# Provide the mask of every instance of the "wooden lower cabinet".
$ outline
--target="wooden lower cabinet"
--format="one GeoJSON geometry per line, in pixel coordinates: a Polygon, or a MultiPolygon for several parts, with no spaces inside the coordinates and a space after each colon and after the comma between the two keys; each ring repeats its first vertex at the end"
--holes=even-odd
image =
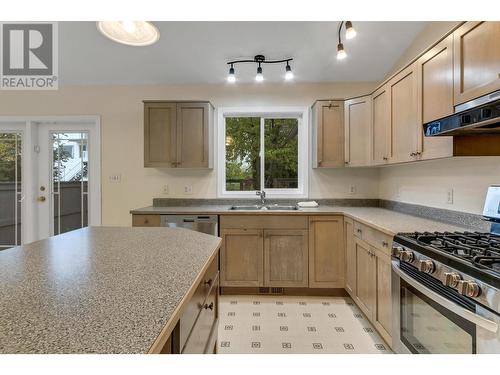
{"type": "Polygon", "coordinates": [[[356,251],[353,220],[349,218],[344,218],[344,229],[345,251],[345,288],[351,297],[355,298],[356,292],[356,251]]]}
{"type": "Polygon", "coordinates": [[[375,263],[376,285],[376,306],[374,310],[373,323],[378,331],[387,343],[392,347],[392,341],[391,337],[392,333],[392,305],[391,282],[391,257],[384,253],[378,250],[375,250],[375,263]]]}
{"type": "Polygon", "coordinates": [[[356,261],[356,296],[355,300],[360,308],[369,319],[373,319],[376,303],[375,289],[376,283],[375,263],[371,248],[367,243],[357,238],[355,239],[356,261]]]}
{"type": "Polygon", "coordinates": [[[309,282],[308,277],[308,230],[272,229],[264,231],[264,285],[272,287],[307,287],[309,282]]]}
{"type": "Polygon", "coordinates": [[[311,216],[309,219],[309,287],[314,288],[344,288],[345,262],[344,237],[343,230],[343,216],[311,216]]]}
{"type": "Polygon", "coordinates": [[[221,251],[221,284],[223,287],[254,286],[264,286],[264,273],[263,258],[264,254],[263,229],[221,229],[222,244],[221,251]]]}

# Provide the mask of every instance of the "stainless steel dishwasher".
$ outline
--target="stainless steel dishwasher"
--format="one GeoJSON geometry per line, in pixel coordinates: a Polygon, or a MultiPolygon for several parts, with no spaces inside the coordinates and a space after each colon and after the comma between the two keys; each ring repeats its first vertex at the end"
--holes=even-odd
{"type": "Polygon", "coordinates": [[[160,226],[165,227],[175,228],[177,227],[189,229],[200,232],[217,236],[218,234],[218,215],[161,215],[161,219],[160,226]]]}

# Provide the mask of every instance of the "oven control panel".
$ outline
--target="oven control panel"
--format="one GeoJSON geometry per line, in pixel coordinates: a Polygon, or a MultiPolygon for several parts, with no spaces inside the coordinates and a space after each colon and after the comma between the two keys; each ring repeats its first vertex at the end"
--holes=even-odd
{"type": "Polygon", "coordinates": [[[455,290],[459,293],[473,299],[482,304],[496,309],[499,312],[500,304],[498,300],[499,291],[491,286],[473,278],[463,274],[452,268],[411,249],[409,249],[395,242],[392,249],[392,256],[400,261],[411,265],[421,272],[427,274],[440,281],[442,284],[455,290]],[[495,293],[497,297],[492,299],[495,293]],[[493,303],[495,306],[489,306],[493,303]]]}

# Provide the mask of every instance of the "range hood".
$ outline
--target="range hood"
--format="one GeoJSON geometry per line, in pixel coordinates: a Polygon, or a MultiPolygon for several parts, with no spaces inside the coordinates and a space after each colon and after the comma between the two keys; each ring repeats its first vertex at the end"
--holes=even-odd
{"type": "Polygon", "coordinates": [[[483,134],[500,134],[500,90],[466,103],[456,106],[454,114],[441,119],[430,122],[423,125],[425,136],[453,136],[483,134]]]}

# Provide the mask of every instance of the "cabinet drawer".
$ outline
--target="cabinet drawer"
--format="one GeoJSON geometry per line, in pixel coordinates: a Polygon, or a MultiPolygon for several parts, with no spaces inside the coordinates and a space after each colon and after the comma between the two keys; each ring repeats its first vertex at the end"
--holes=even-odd
{"type": "Polygon", "coordinates": [[[243,216],[233,215],[226,215],[224,216],[220,216],[221,227],[225,229],[227,228],[236,229],[308,229],[308,216],[266,215],[247,215],[243,216]]]}
{"type": "Polygon", "coordinates": [[[371,227],[361,223],[354,221],[354,235],[359,238],[371,245],[375,247],[390,256],[390,250],[392,246],[392,237],[371,227]]]}
{"type": "Polygon", "coordinates": [[[214,336],[217,332],[218,298],[218,290],[219,286],[217,278],[210,291],[210,293],[204,303],[201,307],[201,311],[182,351],[183,354],[198,354],[209,353],[213,351],[212,344],[214,336]]]}
{"type": "Polygon", "coordinates": [[[159,227],[160,225],[160,215],[133,215],[132,220],[132,225],[135,227],[159,227]]]}
{"type": "Polygon", "coordinates": [[[179,337],[180,349],[184,346],[191,331],[192,330],[198,316],[202,310],[204,303],[212,287],[218,278],[218,256],[212,261],[203,278],[200,282],[194,294],[188,303],[185,310],[182,315],[179,322],[180,328],[179,337]]]}

